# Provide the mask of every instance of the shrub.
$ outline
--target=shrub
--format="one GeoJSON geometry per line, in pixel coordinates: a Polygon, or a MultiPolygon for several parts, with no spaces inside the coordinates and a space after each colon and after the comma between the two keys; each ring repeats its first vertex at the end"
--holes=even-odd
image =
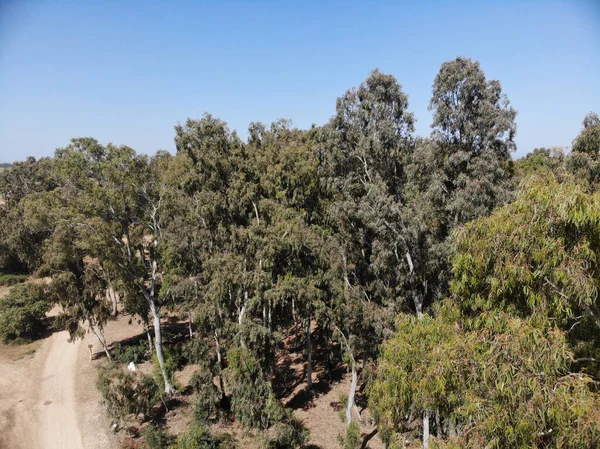
{"type": "Polygon", "coordinates": [[[46,300],[43,288],[39,286],[31,284],[21,284],[13,287],[8,295],[0,299],[0,338],[4,341],[14,340],[18,338],[23,338],[27,339],[39,337],[44,329],[44,322],[45,314],[50,310],[51,306],[50,302],[46,300]]]}
{"type": "Polygon", "coordinates": [[[138,372],[133,373],[124,371],[118,368],[113,368],[101,371],[97,383],[97,387],[102,395],[108,411],[109,415],[115,419],[122,420],[129,415],[137,416],[141,415],[144,420],[148,418],[153,407],[160,397],[160,390],[153,378],[138,372]]]}
{"type": "MultiPolygon", "coordinates": [[[[168,378],[171,385],[177,390],[179,389],[176,383],[175,372],[177,368],[177,364],[175,360],[172,356],[170,352],[163,346],[164,363],[164,367],[168,378]]],[[[164,380],[158,359],[156,353],[153,353],[152,359],[153,367],[153,375],[155,383],[160,386],[161,393],[164,393],[164,380]]]]}
{"type": "Polygon", "coordinates": [[[291,449],[303,447],[307,443],[310,438],[310,432],[304,428],[300,421],[296,419],[291,411],[287,410],[285,420],[274,425],[272,430],[274,434],[267,442],[267,448],[272,449],[291,449]]]}
{"type": "Polygon", "coordinates": [[[136,365],[140,363],[147,359],[148,344],[143,339],[136,343],[138,344],[124,345],[118,342],[114,344],[111,352],[115,361],[128,364],[133,361],[136,365]]]}
{"type": "Polygon", "coordinates": [[[244,426],[264,430],[281,421],[285,415],[285,411],[273,393],[271,383],[267,381],[258,360],[246,349],[232,349],[229,353],[229,365],[227,372],[229,381],[228,385],[231,390],[231,402],[233,414],[244,426]]]}
{"type": "Polygon", "coordinates": [[[10,286],[25,282],[27,279],[27,275],[21,274],[4,274],[0,275],[0,286],[10,286]]]}
{"type": "Polygon", "coordinates": [[[218,414],[219,410],[218,406],[221,399],[221,394],[213,381],[213,377],[212,372],[204,367],[200,367],[192,377],[191,384],[196,392],[196,396],[194,404],[194,418],[198,424],[205,423],[212,418],[218,418],[218,414]]]}
{"type": "Polygon", "coordinates": [[[169,438],[161,428],[151,425],[141,431],[144,443],[144,449],[168,449],[169,445],[169,438]]]}
{"type": "Polygon", "coordinates": [[[351,422],[347,428],[345,437],[339,436],[339,442],[343,449],[357,449],[361,446],[360,435],[360,429],[359,425],[355,422],[351,422]]]}
{"type": "Polygon", "coordinates": [[[183,434],[179,436],[175,445],[171,446],[171,449],[217,449],[221,448],[221,442],[226,440],[214,436],[204,427],[198,426],[194,426],[183,434]]]}

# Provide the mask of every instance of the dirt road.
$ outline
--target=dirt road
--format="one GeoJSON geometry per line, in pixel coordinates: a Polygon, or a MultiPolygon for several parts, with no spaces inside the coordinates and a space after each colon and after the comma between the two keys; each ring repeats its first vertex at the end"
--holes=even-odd
{"type": "Polygon", "coordinates": [[[81,449],[83,445],[77,421],[75,398],[75,368],[81,341],[74,343],[67,343],[67,332],[58,332],[44,340],[33,357],[23,348],[24,354],[17,354],[12,361],[10,357],[0,359],[0,434],[4,435],[0,441],[0,447],[31,449],[37,448],[44,449],[62,448],[67,449],[81,449]]]}
{"type": "Polygon", "coordinates": [[[45,342],[49,347],[45,360],[41,379],[39,384],[40,394],[36,405],[39,411],[40,423],[40,431],[38,437],[39,447],[50,449],[79,449],[83,447],[81,434],[77,422],[75,398],[75,381],[77,357],[81,340],[74,343],[67,343],[67,332],[62,331],[53,335],[45,342]]]}

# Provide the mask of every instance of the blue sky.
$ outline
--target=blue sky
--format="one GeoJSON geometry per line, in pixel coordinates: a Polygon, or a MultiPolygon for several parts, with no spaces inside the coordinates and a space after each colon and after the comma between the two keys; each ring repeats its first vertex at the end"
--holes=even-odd
{"type": "Polygon", "coordinates": [[[336,98],[360,82],[376,67],[395,76],[409,96],[410,106],[417,119],[417,134],[425,136],[430,133],[431,115],[427,109],[433,80],[442,62],[460,55],[479,60],[487,76],[499,80],[518,113],[517,158],[538,146],[571,145],[588,110],[600,111],[600,0],[544,1],[502,1],[254,2],[52,1],[41,2],[0,0],[0,161],[20,160],[29,155],[48,156],[75,136],[92,136],[104,143],[126,144],[149,155],[162,148],[174,152],[173,126],[189,117],[198,118],[206,111],[225,120],[244,137],[249,121],[271,122],[279,118],[290,118],[298,128],[326,122],[334,112],[336,98]]]}

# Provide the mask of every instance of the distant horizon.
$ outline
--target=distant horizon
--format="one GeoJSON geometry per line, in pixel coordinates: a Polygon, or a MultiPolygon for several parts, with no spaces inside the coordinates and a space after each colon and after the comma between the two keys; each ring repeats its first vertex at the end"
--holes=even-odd
{"type": "Polygon", "coordinates": [[[442,63],[461,55],[479,62],[488,79],[497,79],[518,115],[515,160],[540,147],[569,147],[580,130],[583,117],[590,111],[600,112],[600,2],[592,0],[479,2],[474,0],[441,2],[380,2],[375,5],[358,2],[266,3],[143,2],[5,1],[0,3],[0,160],[13,161],[53,155],[55,148],[67,145],[71,137],[90,136],[102,142],[130,146],[140,153],[153,154],[159,150],[175,151],[173,126],[189,117],[197,119],[206,111],[223,120],[243,138],[250,121],[269,123],[285,117],[301,129],[326,123],[335,111],[335,101],[349,88],[358,86],[375,67],[396,77],[409,99],[409,109],[417,118],[415,136],[426,137],[430,134],[431,114],[428,108],[433,81],[442,63]]]}

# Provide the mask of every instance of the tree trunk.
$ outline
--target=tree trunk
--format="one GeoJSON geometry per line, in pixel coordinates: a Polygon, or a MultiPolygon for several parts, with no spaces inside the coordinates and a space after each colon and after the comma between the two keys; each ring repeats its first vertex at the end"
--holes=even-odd
{"type": "Polygon", "coordinates": [[[151,356],[153,352],[153,343],[151,335],[150,330],[148,323],[145,323],[144,326],[147,336],[149,347],[149,352],[151,356]]]}
{"type": "Polygon", "coordinates": [[[165,394],[169,395],[174,391],[171,385],[166,371],[163,351],[162,342],[161,328],[160,317],[159,313],[156,308],[154,300],[151,296],[148,296],[148,300],[150,309],[152,313],[153,319],[155,339],[155,348],[157,357],[162,374],[164,382],[165,394]]]}
{"type": "Polygon", "coordinates": [[[312,358],[311,335],[311,320],[309,315],[307,322],[306,332],[307,344],[307,390],[312,391],[312,358]]]}
{"type": "Polygon", "coordinates": [[[192,321],[192,317],[191,312],[188,311],[188,324],[189,334],[190,338],[193,338],[192,321]]]}
{"type": "Polygon", "coordinates": [[[356,364],[352,356],[351,366],[352,374],[352,378],[346,411],[346,424],[348,428],[352,421],[352,410],[355,404],[355,398],[357,386],[357,381],[358,381],[356,364]]]}
{"type": "Polygon", "coordinates": [[[92,331],[102,346],[105,353],[109,361],[112,361],[112,358],[110,354],[103,334],[103,329],[99,328],[100,335],[95,329],[93,325],[90,320],[89,325],[89,326],[92,331]]]}
{"type": "Polygon", "coordinates": [[[241,334],[241,328],[246,311],[247,306],[248,302],[248,291],[244,289],[244,301],[241,307],[238,312],[238,324],[240,327],[240,344],[242,348],[246,348],[245,343],[242,335],[241,334]]]}
{"type": "Polygon", "coordinates": [[[441,420],[439,409],[437,409],[436,412],[436,418],[435,416],[436,422],[436,435],[438,439],[441,439],[443,436],[441,420]]]}
{"type": "Polygon", "coordinates": [[[451,438],[452,437],[457,435],[456,431],[456,427],[453,419],[451,417],[448,421],[448,434],[451,438]]]}
{"type": "Polygon", "coordinates": [[[225,393],[224,383],[222,373],[223,368],[221,352],[219,339],[218,336],[216,329],[213,334],[214,336],[216,353],[219,369],[219,382],[222,398],[221,396],[222,401],[224,399],[226,394],[225,393]]]}
{"type": "Polygon", "coordinates": [[[294,321],[294,325],[295,341],[294,348],[296,351],[299,345],[299,339],[298,322],[298,318],[295,307],[295,302],[293,297],[292,300],[292,313],[294,321]]]}
{"type": "Polygon", "coordinates": [[[425,410],[423,414],[423,447],[424,449],[428,449],[429,444],[430,432],[430,415],[429,411],[425,410]]]}
{"type": "Polygon", "coordinates": [[[118,313],[118,299],[116,291],[111,287],[113,286],[109,286],[109,287],[106,291],[106,295],[112,305],[112,310],[111,314],[116,317],[118,313]]]}

